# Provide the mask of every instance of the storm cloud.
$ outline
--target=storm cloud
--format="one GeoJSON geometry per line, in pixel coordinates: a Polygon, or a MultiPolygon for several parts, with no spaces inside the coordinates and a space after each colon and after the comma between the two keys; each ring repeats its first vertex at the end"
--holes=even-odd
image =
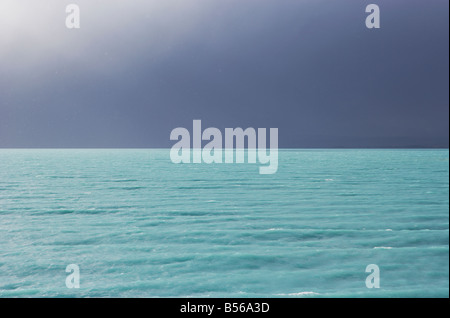
{"type": "Polygon", "coordinates": [[[191,127],[193,119],[201,119],[204,127],[278,127],[280,147],[448,147],[449,114],[448,77],[448,1],[396,1],[236,0],[94,1],[26,0],[22,1],[2,0],[0,4],[0,147],[170,147],[169,133],[175,127],[191,127]],[[365,6],[376,2],[381,8],[381,29],[366,29],[365,6]],[[67,29],[65,7],[71,3],[79,4],[81,12],[81,29],[67,29]]]}

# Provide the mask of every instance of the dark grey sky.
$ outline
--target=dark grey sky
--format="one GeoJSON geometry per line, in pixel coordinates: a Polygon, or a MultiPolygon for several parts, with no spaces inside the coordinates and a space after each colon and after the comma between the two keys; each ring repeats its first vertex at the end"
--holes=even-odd
{"type": "Polygon", "coordinates": [[[170,147],[175,143],[169,140],[170,130],[181,126],[192,130],[192,119],[201,119],[204,127],[278,127],[280,147],[448,147],[449,125],[449,2],[445,0],[426,1],[410,0],[290,0],[239,0],[91,1],[83,0],[67,2],[58,0],[27,1],[3,0],[0,4],[0,147],[170,147]],[[65,27],[65,4],[78,3],[81,9],[81,30],[70,30],[65,27]],[[377,3],[381,10],[381,29],[367,29],[365,8],[368,3],[377,3]]]}

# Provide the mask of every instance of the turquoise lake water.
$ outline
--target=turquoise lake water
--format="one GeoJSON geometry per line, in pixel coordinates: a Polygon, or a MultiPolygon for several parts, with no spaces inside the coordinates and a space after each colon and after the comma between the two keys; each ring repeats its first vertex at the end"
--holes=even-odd
{"type": "Polygon", "coordinates": [[[77,150],[4,150],[0,151],[0,296],[7,297],[449,297],[449,150],[280,150],[278,173],[271,175],[258,174],[259,164],[175,164],[170,161],[169,150],[77,150]],[[380,289],[366,288],[366,267],[371,263],[380,267],[380,289]],[[66,267],[76,263],[80,269],[80,289],[66,288],[66,267]]]}

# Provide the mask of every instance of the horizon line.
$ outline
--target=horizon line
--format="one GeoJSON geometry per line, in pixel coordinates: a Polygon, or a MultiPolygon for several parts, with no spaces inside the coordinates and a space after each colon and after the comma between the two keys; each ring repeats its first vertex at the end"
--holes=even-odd
{"type": "MultiPolygon", "coordinates": [[[[31,150],[35,149],[48,150],[89,150],[87,149],[96,150],[108,149],[113,150],[169,150],[173,147],[0,147],[0,150],[31,150]]],[[[394,149],[403,150],[428,150],[426,149],[435,150],[449,150],[449,147],[442,147],[438,146],[434,147],[430,146],[426,146],[422,147],[278,147],[277,150],[285,150],[314,149],[318,150],[322,149],[327,150],[325,149],[359,150],[357,149],[366,150],[396,150],[394,149]]],[[[257,150],[260,148],[232,148],[234,150],[257,150]]],[[[192,150],[196,149],[201,150],[204,148],[188,148],[192,150]]],[[[221,148],[221,150],[231,150],[231,148],[225,148],[221,148]]],[[[266,150],[270,150],[270,146],[269,148],[265,148],[266,150]]]]}

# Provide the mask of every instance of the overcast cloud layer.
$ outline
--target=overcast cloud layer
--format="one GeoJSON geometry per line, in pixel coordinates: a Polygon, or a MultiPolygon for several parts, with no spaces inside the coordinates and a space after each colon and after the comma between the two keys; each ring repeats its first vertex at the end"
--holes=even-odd
{"type": "Polygon", "coordinates": [[[448,1],[386,0],[361,1],[357,0],[322,1],[318,0],[206,0],[122,1],[0,0],[0,147],[170,147],[169,133],[174,127],[192,128],[192,119],[201,119],[204,127],[279,127],[279,147],[448,147],[449,85],[448,1]],[[65,6],[75,2],[81,7],[81,30],[70,30],[65,27],[65,6]],[[381,29],[371,31],[365,27],[365,6],[376,2],[381,8],[381,29]]]}

